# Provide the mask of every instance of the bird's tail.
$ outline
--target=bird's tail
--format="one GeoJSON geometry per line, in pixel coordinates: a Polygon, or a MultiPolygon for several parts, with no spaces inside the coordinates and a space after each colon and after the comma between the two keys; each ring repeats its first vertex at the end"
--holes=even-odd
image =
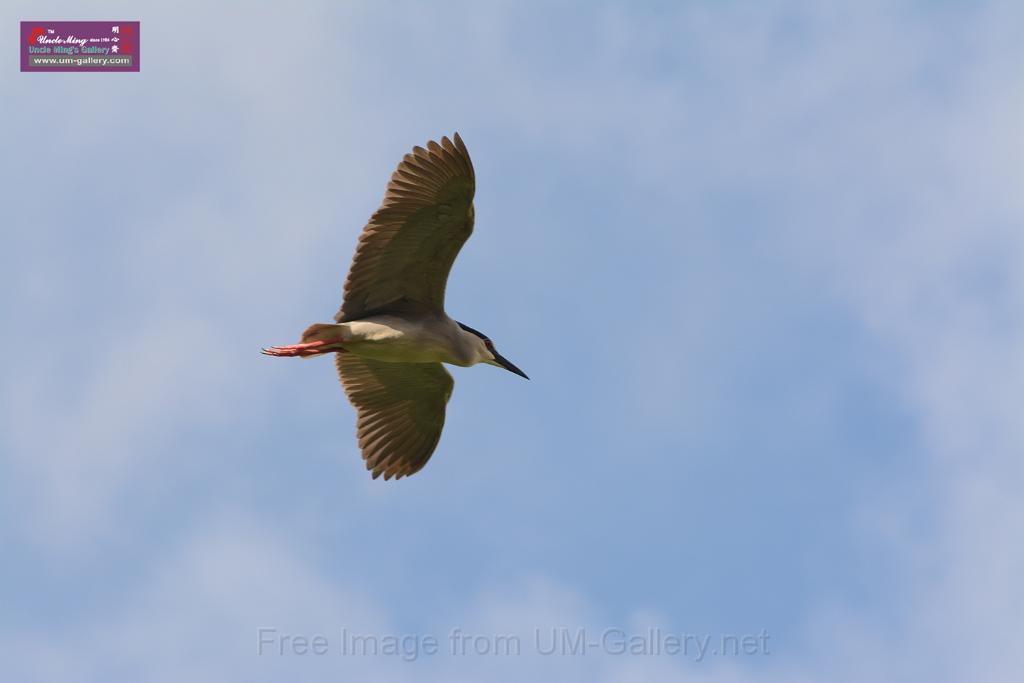
{"type": "Polygon", "coordinates": [[[326,341],[337,342],[341,336],[343,325],[337,324],[316,323],[311,325],[302,333],[301,342],[306,343],[317,341],[326,341]]]}
{"type": "Polygon", "coordinates": [[[345,324],[327,324],[317,323],[306,329],[299,344],[265,348],[261,351],[266,355],[278,357],[296,357],[307,358],[334,352],[345,352],[343,345],[346,340],[345,324]]]}
{"type": "Polygon", "coordinates": [[[316,323],[311,325],[302,333],[301,340],[302,344],[321,342],[324,345],[316,349],[311,353],[302,355],[301,358],[311,358],[329,353],[343,350],[339,345],[339,340],[343,339],[342,332],[345,325],[341,324],[316,323]]]}

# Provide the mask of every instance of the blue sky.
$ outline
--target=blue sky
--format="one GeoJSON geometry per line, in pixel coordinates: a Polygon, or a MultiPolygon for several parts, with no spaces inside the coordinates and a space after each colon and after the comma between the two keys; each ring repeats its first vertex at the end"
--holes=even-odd
{"type": "Polygon", "coordinates": [[[5,679],[88,681],[428,680],[721,681],[1015,680],[1021,670],[1022,608],[1024,321],[1022,11],[1018,3],[441,3],[300,3],[292,7],[235,3],[7,3],[0,13],[12,34],[19,19],[140,19],[143,63],[138,75],[1,73],[0,177],[6,210],[0,300],[6,333],[0,387],[1,656],[5,679]],[[268,360],[258,348],[292,341],[308,323],[331,319],[356,240],[396,163],[410,147],[458,130],[478,172],[477,228],[448,284],[448,312],[490,335],[532,382],[486,367],[458,369],[444,437],[428,468],[407,481],[371,481],[357,453],[353,417],[329,362],[268,360]],[[521,636],[521,656],[427,655],[416,657],[256,654],[258,628],[339,641],[339,631],[445,638],[453,631],[521,636]],[[643,633],[650,629],[709,637],[769,633],[768,655],[538,655],[533,634],[554,628],[643,633]]]}

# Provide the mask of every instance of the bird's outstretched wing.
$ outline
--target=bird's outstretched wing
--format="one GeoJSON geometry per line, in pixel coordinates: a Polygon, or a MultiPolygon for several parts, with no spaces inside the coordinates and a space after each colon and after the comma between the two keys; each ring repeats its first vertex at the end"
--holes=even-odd
{"type": "Polygon", "coordinates": [[[423,467],[432,455],[440,438],[445,418],[446,405],[454,385],[453,379],[440,363],[409,363],[377,361],[347,353],[337,353],[336,364],[341,382],[350,401],[357,410],[357,438],[364,460],[374,479],[383,474],[386,480],[411,475],[423,467]]]}
{"type": "Polygon", "coordinates": [[[434,312],[443,312],[445,287],[450,269],[459,251],[472,232],[474,217],[472,201],[475,189],[474,171],[467,149],[457,132],[453,141],[444,136],[440,143],[429,141],[426,150],[418,146],[406,155],[391,177],[382,203],[363,230],[344,288],[344,301],[335,319],[338,323],[354,320],[372,313],[386,312],[389,306],[401,302],[414,302],[434,312]]]}

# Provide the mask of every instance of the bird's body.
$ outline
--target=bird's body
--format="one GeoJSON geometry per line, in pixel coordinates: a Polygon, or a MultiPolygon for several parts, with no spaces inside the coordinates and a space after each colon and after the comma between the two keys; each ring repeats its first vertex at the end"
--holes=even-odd
{"type": "Polygon", "coordinates": [[[304,342],[335,339],[348,352],[366,358],[388,362],[423,363],[446,363],[466,367],[484,361],[475,335],[464,331],[457,323],[446,315],[423,311],[375,315],[345,323],[315,325],[303,338],[304,342]]]}
{"type": "Polygon", "coordinates": [[[453,142],[446,137],[408,153],[393,175],[382,204],[363,231],[345,286],[344,301],[333,323],[316,323],[305,331],[299,344],[263,349],[271,356],[310,357],[336,352],[339,378],[358,414],[357,435],[363,456],[374,477],[399,478],[419,471],[437,446],[454,381],[441,363],[466,367],[485,362],[527,376],[499,354],[486,336],[450,318],[444,311],[444,292],[450,266],[473,229],[475,177],[469,155],[458,133],[453,142]]]}

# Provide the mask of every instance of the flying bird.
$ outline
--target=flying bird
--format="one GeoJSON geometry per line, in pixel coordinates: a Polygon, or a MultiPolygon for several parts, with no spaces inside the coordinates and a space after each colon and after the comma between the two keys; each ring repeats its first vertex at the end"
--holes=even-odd
{"type": "Polygon", "coordinates": [[[344,287],[343,302],[332,323],[315,323],[305,330],[298,344],[265,348],[262,352],[270,356],[307,358],[335,352],[337,372],[347,397],[357,411],[357,439],[365,462],[373,477],[400,478],[417,472],[426,464],[439,442],[454,381],[442,363],[466,367],[484,363],[501,367],[529,380],[525,373],[497,352],[488,336],[447,316],[443,306],[447,278],[455,258],[473,230],[475,173],[466,147],[457,132],[451,141],[447,136],[407,153],[392,175],[382,202],[363,230],[344,287]]]}

